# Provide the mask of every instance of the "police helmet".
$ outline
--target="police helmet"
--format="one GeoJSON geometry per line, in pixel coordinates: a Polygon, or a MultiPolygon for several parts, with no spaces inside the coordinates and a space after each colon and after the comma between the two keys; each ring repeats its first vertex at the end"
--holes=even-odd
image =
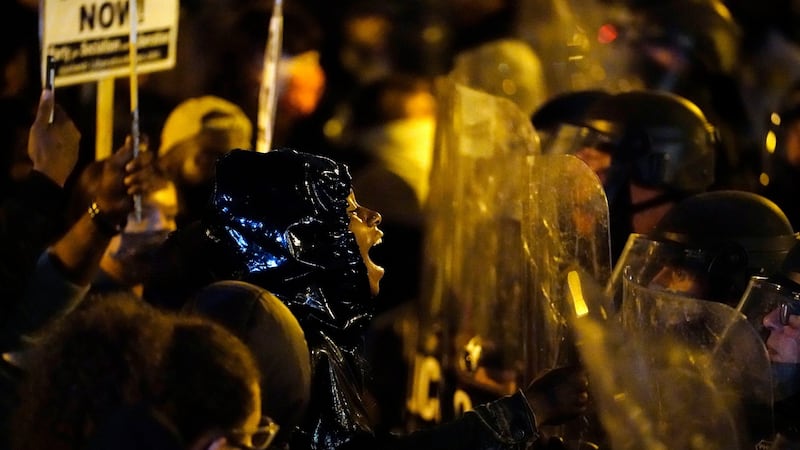
{"type": "MultiPolygon", "coordinates": [[[[586,144],[584,140],[587,133],[583,126],[586,113],[593,104],[612,95],[611,93],[597,89],[587,89],[589,90],[570,91],[553,96],[540,106],[531,116],[531,122],[540,138],[542,152],[546,154],[574,154],[580,146],[574,144],[579,141],[581,146],[586,144]]],[[[607,151],[603,148],[597,148],[602,151],[607,151]]]]}
{"type": "Polygon", "coordinates": [[[630,1],[634,19],[631,30],[627,33],[636,49],[642,50],[637,54],[650,59],[654,58],[651,48],[656,47],[668,48],[681,54],[690,64],[701,68],[708,73],[732,73],[736,67],[742,32],[740,27],[723,1],[719,0],[661,0],[657,1],[630,1]]]}
{"type": "Polygon", "coordinates": [[[613,148],[612,166],[619,182],[619,175],[642,186],[690,194],[703,192],[713,184],[715,153],[720,142],[717,130],[694,103],[678,95],[654,90],[644,90],[620,93],[598,101],[587,111],[584,124],[588,128],[605,136],[613,148]]]}
{"type": "MultiPolygon", "coordinates": [[[[751,276],[769,276],[778,273],[784,260],[797,241],[797,236],[785,215],[773,202],[759,195],[749,192],[728,190],[697,194],[678,203],[661,219],[654,230],[646,236],[632,235],[620,260],[619,267],[629,267],[637,273],[636,282],[649,285],[659,276],[663,276],[665,266],[673,268],[673,281],[676,277],[674,273],[681,273],[702,285],[701,293],[692,293],[702,299],[717,301],[736,306],[751,276]]],[[[670,290],[664,283],[658,282],[666,290],[670,290]]]]}

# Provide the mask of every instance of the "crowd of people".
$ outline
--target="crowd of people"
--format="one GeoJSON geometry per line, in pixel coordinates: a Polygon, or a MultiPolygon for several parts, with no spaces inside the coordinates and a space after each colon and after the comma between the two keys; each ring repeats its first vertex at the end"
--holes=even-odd
{"type": "Polygon", "coordinates": [[[139,77],[142,139],[134,150],[124,89],[118,89],[113,120],[116,152],[96,160],[94,86],[42,87],[39,74],[38,2],[15,0],[1,5],[0,108],[6,112],[0,132],[0,374],[0,449],[305,449],[800,448],[800,206],[797,202],[800,130],[798,11],[796,6],[713,0],[543,2],[518,0],[287,2],[272,150],[256,153],[258,98],[271,1],[181,1],[176,67],[139,77]],[[709,417],[680,417],[699,400],[708,402],[709,417]],[[643,345],[610,352],[616,337],[643,345]],[[581,273],[585,296],[576,294],[575,273],[581,273]]]}

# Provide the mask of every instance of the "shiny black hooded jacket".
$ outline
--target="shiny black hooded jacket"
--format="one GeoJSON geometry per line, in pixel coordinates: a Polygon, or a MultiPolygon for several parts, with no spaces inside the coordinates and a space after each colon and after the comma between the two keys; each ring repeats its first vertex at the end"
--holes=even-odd
{"type": "Polygon", "coordinates": [[[302,326],[311,354],[311,400],[303,422],[295,430],[289,446],[293,449],[468,449],[524,449],[538,437],[532,411],[521,393],[478,407],[452,423],[403,436],[377,434],[373,432],[364,399],[364,373],[361,361],[362,334],[372,315],[373,309],[366,269],[353,234],[348,230],[347,197],[352,189],[348,168],[327,158],[290,150],[273,150],[265,154],[234,149],[218,161],[213,192],[208,211],[203,220],[173,234],[162,249],[155,277],[145,287],[145,296],[151,303],[176,309],[198,289],[214,281],[225,280],[247,281],[267,289],[287,305],[302,326]]]}

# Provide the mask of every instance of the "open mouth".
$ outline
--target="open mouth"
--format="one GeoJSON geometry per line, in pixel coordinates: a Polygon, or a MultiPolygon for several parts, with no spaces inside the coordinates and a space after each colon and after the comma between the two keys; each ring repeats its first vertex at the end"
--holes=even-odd
{"type": "MultiPolygon", "coordinates": [[[[367,267],[370,272],[378,273],[382,276],[384,272],[384,268],[378,265],[372,260],[368,252],[365,259],[367,267]]],[[[376,237],[372,242],[370,246],[370,251],[374,248],[382,243],[382,238],[383,234],[380,230],[376,230],[376,237]]]]}

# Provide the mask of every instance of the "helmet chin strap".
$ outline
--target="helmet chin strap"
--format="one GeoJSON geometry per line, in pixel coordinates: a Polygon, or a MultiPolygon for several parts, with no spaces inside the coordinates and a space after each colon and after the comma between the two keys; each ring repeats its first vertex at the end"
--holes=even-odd
{"type": "Polygon", "coordinates": [[[679,201],[686,196],[676,191],[668,191],[647,200],[635,204],[631,204],[630,209],[630,214],[636,214],[654,207],[662,205],[666,203],[679,201]]]}

